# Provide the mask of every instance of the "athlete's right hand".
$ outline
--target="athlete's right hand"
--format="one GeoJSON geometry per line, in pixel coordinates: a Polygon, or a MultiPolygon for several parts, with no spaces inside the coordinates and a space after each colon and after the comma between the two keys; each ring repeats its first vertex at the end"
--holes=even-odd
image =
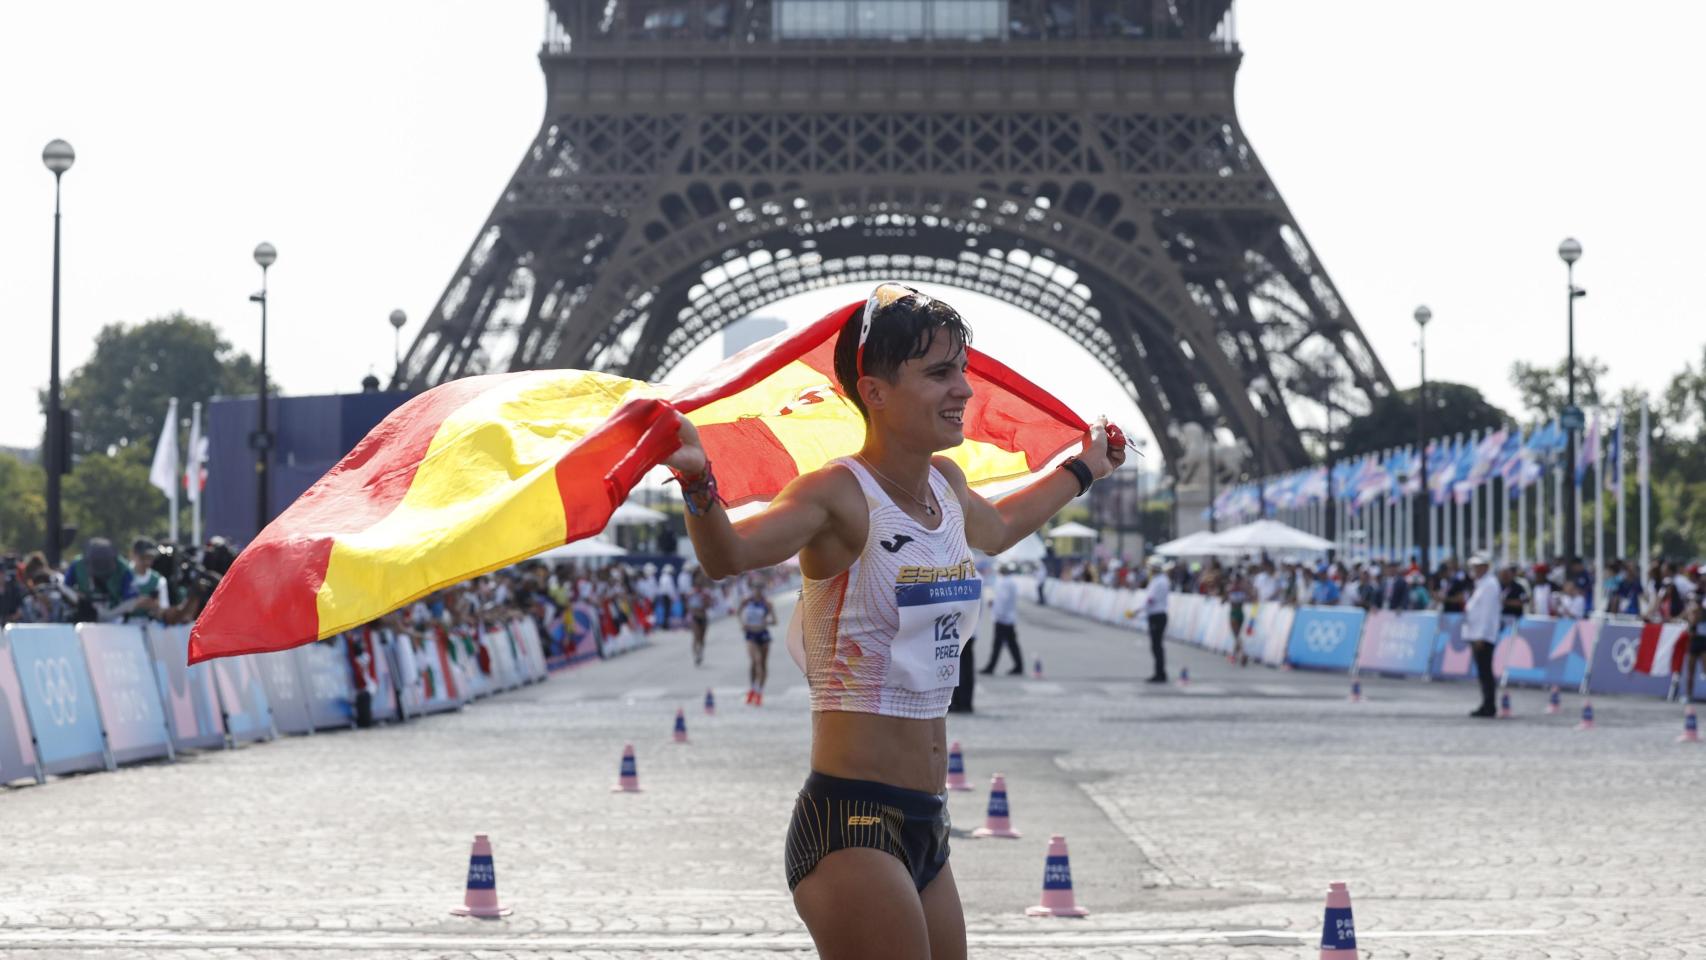
{"type": "Polygon", "coordinates": [[[678,419],[678,438],[682,445],[664,461],[665,465],[686,476],[696,476],[704,472],[707,462],[707,457],[703,448],[696,427],[683,415],[676,411],[675,415],[678,419]]]}

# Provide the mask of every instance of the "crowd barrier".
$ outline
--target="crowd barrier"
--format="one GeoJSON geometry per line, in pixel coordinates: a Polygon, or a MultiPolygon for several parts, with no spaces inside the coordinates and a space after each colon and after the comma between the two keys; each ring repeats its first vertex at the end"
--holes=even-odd
{"type": "MultiPolygon", "coordinates": [[[[1168,596],[1166,638],[1229,656],[1239,646],[1252,659],[1271,666],[1463,681],[1474,678],[1473,653],[1462,635],[1463,615],[1436,611],[1366,611],[1353,607],[1293,607],[1272,603],[1246,603],[1240,631],[1235,637],[1228,603],[1218,598],[1175,592],[1168,596]]],[[[1688,629],[1681,623],[1649,623],[1624,617],[1598,615],[1581,621],[1533,615],[1504,620],[1494,654],[1494,671],[1509,685],[1573,689],[1592,694],[1624,694],[1668,698],[1682,689],[1688,629]]],[[[1026,580],[1023,590],[1034,591],[1050,607],[1145,634],[1144,592],[1086,583],[1026,580]]],[[[1695,686],[1706,686],[1705,664],[1695,686]]]]}
{"type": "Polygon", "coordinates": [[[94,624],[8,625],[0,635],[0,785],[57,774],[114,769],[117,765],[158,758],[173,759],[183,750],[215,748],[356,725],[358,689],[367,692],[374,721],[396,721],[422,714],[458,708],[470,700],[545,679],[549,673],[540,634],[530,618],[484,624],[481,630],[447,630],[422,640],[371,626],[286,651],[220,659],[188,666],[189,626],[94,624]]]}

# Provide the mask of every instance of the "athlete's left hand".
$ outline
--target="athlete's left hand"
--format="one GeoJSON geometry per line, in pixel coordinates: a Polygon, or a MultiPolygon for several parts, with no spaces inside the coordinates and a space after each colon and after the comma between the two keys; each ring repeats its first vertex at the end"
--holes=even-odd
{"type": "Polygon", "coordinates": [[[1110,425],[1105,416],[1096,419],[1086,433],[1079,459],[1089,467],[1094,478],[1098,480],[1106,477],[1123,464],[1125,457],[1125,439],[1118,427],[1110,425]]]}

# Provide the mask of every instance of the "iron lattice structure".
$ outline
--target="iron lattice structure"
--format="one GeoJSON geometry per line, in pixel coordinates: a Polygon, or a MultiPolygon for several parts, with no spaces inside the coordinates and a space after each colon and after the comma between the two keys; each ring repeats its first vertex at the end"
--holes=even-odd
{"type": "Polygon", "coordinates": [[[1064,331],[1119,380],[1137,403],[1170,465],[1181,453],[1173,426],[1191,421],[1223,427],[1250,442],[1259,470],[1275,471],[1306,460],[1294,414],[1322,400],[1320,371],[1333,371],[1332,403],[1356,410],[1392,385],[1240,128],[1234,110],[1234,80],[1242,56],[1232,32],[1231,0],[710,0],[550,0],[541,59],[549,94],[543,125],[398,371],[398,387],[420,388],[467,375],[528,368],[583,367],[656,380],[719,329],[786,296],[845,282],[898,279],[971,289],[1005,301],[1064,331]]]}

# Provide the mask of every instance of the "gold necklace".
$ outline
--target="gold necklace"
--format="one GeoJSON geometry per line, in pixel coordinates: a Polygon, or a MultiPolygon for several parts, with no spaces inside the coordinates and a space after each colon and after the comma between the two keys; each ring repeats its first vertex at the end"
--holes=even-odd
{"type": "MultiPolygon", "coordinates": [[[[903,486],[889,477],[860,455],[855,455],[855,459],[863,464],[879,477],[920,505],[925,511],[928,516],[936,516],[935,507],[927,501],[914,495],[903,486]]],[[[926,487],[928,490],[928,481],[926,477],[926,487]]]]}

